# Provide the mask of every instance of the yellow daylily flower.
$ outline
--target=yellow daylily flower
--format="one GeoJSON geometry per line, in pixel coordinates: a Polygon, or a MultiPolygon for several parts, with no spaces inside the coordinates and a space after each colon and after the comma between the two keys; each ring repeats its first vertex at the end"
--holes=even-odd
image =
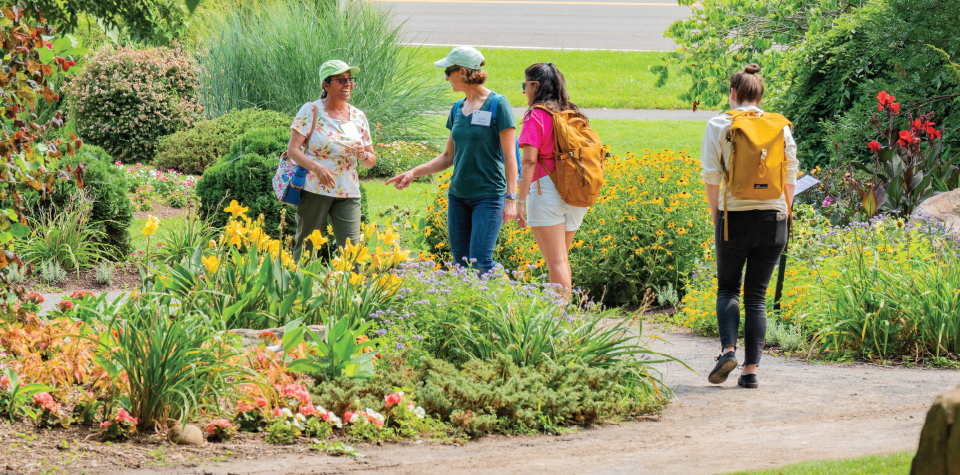
{"type": "Polygon", "coordinates": [[[318,249],[324,244],[328,241],[322,234],[319,230],[313,230],[313,232],[305,238],[313,245],[314,249],[318,249]]]}
{"type": "Polygon", "coordinates": [[[344,272],[350,268],[350,262],[346,259],[341,256],[337,256],[339,257],[334,258],[331,265],[335,271],[344,272]]]}
{"type": "Polygon", "coordinates": [[[407,249],[395,249],[394,254],[394,261],[397,263],[401,263],[407,260],[409,256],[411,251],[407,249]]]}
{"type": "Polygon", "coordinates": [[[147,221],[142,231],[144,236],[148,236],[153,235],[159,226],[159,222],[157,218],[153,216],[149,216],[147,221]]]}
{"type": "Polygon", "coordinates": [[[230,205],[223,211],[231,213],[234,218],[244,213],[249,210],[249,208],[240,206],[236,200],[232,200],[230,205]]]}
{"type": "Polygon", "coordinates": [[[216,272],[220,263],[220,259],[214,256],[203,256],[201,259],[206,269],[207,273],[211,274],[216,272]]]}
{"type": "Polygon", "coordinates": [[[354,286],[358,286],[362,284],[364,280],[362,275],[352,272],[351,271],[350,284],[354,286]]]}
{"type": "Polygon", "coordinates": [[[212,240],[210,240],[208,244],[210,249],[214,249],[215,248],[217,244],[216,241],[212,240]]]}

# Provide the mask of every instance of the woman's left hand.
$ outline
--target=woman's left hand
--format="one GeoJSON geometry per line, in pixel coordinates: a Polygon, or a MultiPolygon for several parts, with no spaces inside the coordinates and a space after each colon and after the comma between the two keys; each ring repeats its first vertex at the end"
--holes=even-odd
{"type": "Polygon", "coordinates": [[[517,202],[515,201],[506,201],[505,205],[503,209],[503,223],[517,219],[518,215],[517,202]]]}

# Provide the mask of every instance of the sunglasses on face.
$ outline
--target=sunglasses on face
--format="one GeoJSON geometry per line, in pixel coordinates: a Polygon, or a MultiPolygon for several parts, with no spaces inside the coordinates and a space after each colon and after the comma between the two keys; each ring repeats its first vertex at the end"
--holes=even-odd
{"type": "Polygon", "coordinates": [[[461,68],[459,67],[452,67],[444,70],[444,72],[447,78],[449,78],[452,73],[457,71],[461,68]]]}
{"type": "Polygon", "coordinates": [[[522,83],[522,91],[525,92],[526,86],[529,84],[537,84],[540,82],[536,81],[525,81],[523,82],[522,83]]]}
{"type": "Polygon", "coordinates": [[[332,82],[333,80],[341,85],[354,84],[356,83],[356,79],[352,77],[348,78],[332,78],[332,82]]]}

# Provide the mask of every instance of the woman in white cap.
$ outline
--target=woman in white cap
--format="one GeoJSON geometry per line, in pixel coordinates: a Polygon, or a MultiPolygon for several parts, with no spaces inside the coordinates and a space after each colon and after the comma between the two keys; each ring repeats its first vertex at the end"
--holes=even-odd
{"type": "Polygon", "coordinates": [[[295,237],[293,256],[298,260],[306,245],[308,253],[312,245],[304,239],[316,230],[323,232],[329,215],[338,246],[344,247],[348,238],[355,244],[359,239],[361,222],[360,188],[357,166],[372,168],[376,161],[369,124],[364,113],[348,103],[356,81],[354,77],[360,70],[340,60],[330,60],[321,65],[319,73],[323,90],[319,100],[303,104],[291,125],[291,136],[286,153],[294,162],[308,170],[296,213],[297,229],[295,237]]]}
{"type": "Polygon", "coordinates": [[[443,171],[453,165],[453,170],[448,195],[448,231],[452,256],[455,264],[470,265],[482,274],[494,267],[493,254],[502,222],[517,219],[517,189],[518,167],[516,153],[516,128],[511,106],[505,98],[483,86],[488,74],[481,69],[485,64],[482,54],[472,47],[460,46],[453,49],[445,58],[435,62],[435,66],[443,69],[453,90],[466,94],[453,107],[446,123],[450,133],[444,151],[432,160],[387,180],[387,184],[393,183],[398,190],[407,187],[415,178],[443,171]]]}

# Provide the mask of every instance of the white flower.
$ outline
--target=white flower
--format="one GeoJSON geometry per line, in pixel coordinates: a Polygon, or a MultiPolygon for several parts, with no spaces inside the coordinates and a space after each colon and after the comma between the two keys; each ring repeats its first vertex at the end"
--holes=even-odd
{"type": "Polygon", "coordinates": [[[420,419],[424,419],[425,417],[425,411],[421,406],[417,406],[413,411],[414,414],[420,419]]]}

